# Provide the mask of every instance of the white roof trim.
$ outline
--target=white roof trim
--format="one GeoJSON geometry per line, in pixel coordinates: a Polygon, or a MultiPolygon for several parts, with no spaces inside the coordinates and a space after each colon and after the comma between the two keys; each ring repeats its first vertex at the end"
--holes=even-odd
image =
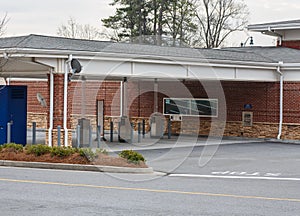
{"type": "Polygon", "coordinates": [[[279,22],[270,23],[256,24],[250,25],[246,28],[251,31],[255,31],[259,32],[271,30],[294,30],[299,29],[300,31],[300,20],[295,20],[291,21],[279,22]]]}

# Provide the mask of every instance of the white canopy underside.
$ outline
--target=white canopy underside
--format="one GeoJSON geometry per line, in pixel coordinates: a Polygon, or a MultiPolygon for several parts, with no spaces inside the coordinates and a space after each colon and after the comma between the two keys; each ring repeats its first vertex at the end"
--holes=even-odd
{"type": "Polygon", "coordinates": [[[26,60],[14,58],[7,59],[1,58],[0,63],[0,77],[9,78],[7,77],[11,77],[38,78],[46,78],[50,70],[50,67],[28,60],[26,60]]]}

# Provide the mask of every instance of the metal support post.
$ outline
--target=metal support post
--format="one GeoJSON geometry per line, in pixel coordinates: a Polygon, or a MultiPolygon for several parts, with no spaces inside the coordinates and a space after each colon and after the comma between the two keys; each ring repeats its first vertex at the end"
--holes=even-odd
{"type": "Polygon", "coordinates": [[[92,145],[92,136],[93,130],[91,124],[89,127],[89,146],[91,149],[92,145]]]}
{"type": "Polygon", "coordinates": [[[33,145],[36,144],[36,122],[32,122],[32,143],[33,145]]]}
{"type": "Polygon", "coordinates": [[[139,121],[138,126],[138,143],[142,142],[141,141],[141,124],[139,121]]]}
{"type": "Polygon", "coordinates": [[[121,122],[118,122],[118,141],[120,142],[121,141],[120,130],[121,126],[121,122]]]}
{"type": "Polygon", "coordinates": [[[110,123],[110,142],[113,142],[113,133],[114,127],[113,129],[114,125],[112,120],[110,123]]]}
{"type": "Polygon", "coordinates": [[[61,125],[57,126],[57,146],[60,147],[61,145],[61,126],[59,126],[61,125]]]}
{"type": "Polygon", "coordinates": [[[131,127],[131,131],[130,140],[130,144],[134,143],[133,142],[133,138],[134,128],[134,124],[132,123],[130,123],[131,127]]]}
{"type": "Polygon", "coordinates": [[[101,126],[97,126],[97,148],[100,148],[101,132],[101,126]]]}
{"type": "Polygon", "coordinates": [[[142,130],[143,138],[145,138],[145,119],[143,119],[142,124],[142,130]]]}
{"type": "Polygon", "coordinates": [[[9,122],[7,124],[7,143],[11,143],[11,128],[12,124],[13,123],[9,122]]]}
{"type": "Polygon", "coordinates": [[[77,148],[81,147],[80,146],[80,125],[77,125],[76,132],[76,138],[77,148]]]}
{"type": "Polygon", "coordinates": [[[168,123],[168,139],[171,139],[171,121],[169,118],[168,123]]]}

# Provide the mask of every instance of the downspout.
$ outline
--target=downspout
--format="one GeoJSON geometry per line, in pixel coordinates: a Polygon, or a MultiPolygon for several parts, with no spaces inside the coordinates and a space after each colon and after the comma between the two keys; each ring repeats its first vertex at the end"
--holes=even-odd
{"type": "Polygon", "coordinates": [[[121,91],[122,105],[121,103],[122,108],[121,113],[121,117],[126,116],[128,116],[127,103],[127,77],[124,77],[122,83],[122,88],[121,86],[122,93],[121,91]]]}
{"type": "Polygon", "coordinates": [[[68,113],[67,115],[68,101],[68,84],[69,64],[70,63],[72,59],[72,55],[69,55],[69,57],[67,61],[65,62],[65,66],[64,83],[64,114],[63,119],[64,137],[64,146],[67,147],[68,145],[68,132],[67,123],[67,119],[68,113]]]}
{"type": "Polygon", "coordinates": [[[281,66],[283,63],[284,62],[279,62],[279,64],[277,68],[277,73],[279,73],[280,77],[280,110],[279,117],[280,115],[279,126],[277,139],[280,140],[281,138],[282,133],[283,117],[283,104],[284,88],[284,77],[282,72],[281,71],[281,66]]]}
{"type": "Polygon", "coordinates": [[[158,111],[158,82],[156,77],[154,80],[154,113],[157,113],[158,111]]]}
{"type": "Polygon", "coordinates": [[[123,110],[123,81],[121,81],[120,84],[120,117],[122,117],[124,115],[123,110]]]}
{"type": "Polygon", "coordinates": [[[54,110],[54,78],[53,71],[51,68],[50,75],[50,104],[49,117],[49,121],[48,138],[48,144],[51,148],[52,144],[52,138],[53,126],[54,110]]]}

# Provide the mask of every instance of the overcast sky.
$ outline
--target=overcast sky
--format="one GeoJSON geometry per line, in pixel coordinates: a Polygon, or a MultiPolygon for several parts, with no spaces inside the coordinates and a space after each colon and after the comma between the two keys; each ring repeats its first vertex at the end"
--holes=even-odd
{"type": "MultiPolygon", "coordinates": [[[[1,12],[0,16],[2,17],[6,12],[10,19],[8,25],[6,36],[24,35],[33,34],[56,35],[57,28],[66,22],[71,17],[75,18],[79,24],[90,24],[101,29],[101,18],[105,18],[114,13],[113,7],[108,5],[113,0],[31,0],[0,0],[1,12]]],[[[248,6],[250,11],[250,16],[249,23],[251,24],[296,19],[300,19],[299,11],[300,11],[300,0],[245,0],[245,2],[248,6]]],[[[275,39],[262,37],[258,34],[250,34],[254,36],[255,44],[258,45],[270,45],[275,39]]],[[[239,44],[243,38],[247,39],[247,33],[244,32],[232,37],[231,42],[233,44],[239,44]]]]}

